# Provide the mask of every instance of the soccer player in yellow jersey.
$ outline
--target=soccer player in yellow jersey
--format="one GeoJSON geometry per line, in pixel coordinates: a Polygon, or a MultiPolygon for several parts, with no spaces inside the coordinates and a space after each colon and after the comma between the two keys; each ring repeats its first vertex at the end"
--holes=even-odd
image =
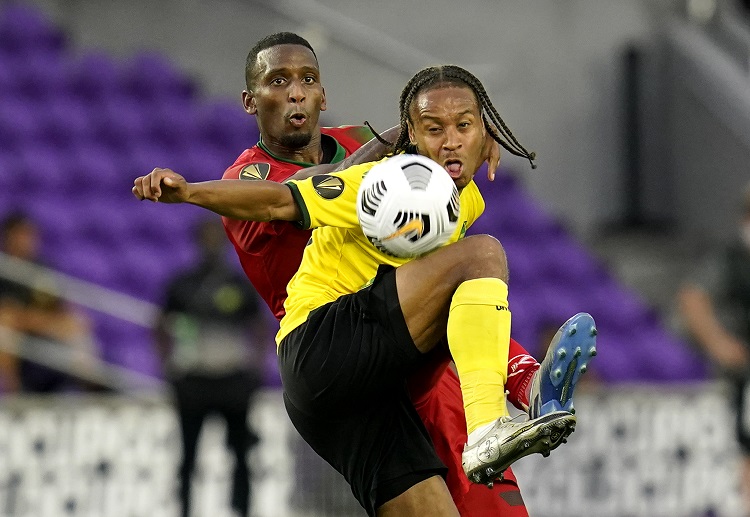
{"type": "Polygon", "coordinates": [[[460,67],[448,65],[423,69],[412,78],[400,96],[401,130],[393,152],[416,152],[435,160],[448,171],[461,193],[459,228],[448,245],[417,259],[397,259],[378,252],[362,234],[355,212],[356,188],[373,163],[285,184],[264,181],[188,183],[172,170],[158,169],[135,181],[134,193],[141,199],[192,203],[231,218],[262,221],[285,220],[315,229],[299,270],[289,285],[284,317],[277,339],[286,408],[295,427],[316,452],[343,474],[369,516],[458,516],[442,476],[445,471],[405,390],[405,376],[446,338],[460,378],[469,435],[463,458],[465,472],[473,482],[488,483],[516,460],[537,451],[545,455],[560,444],[575,428],[575,416],[566,411],[552,411],[520,423],[509,419],[505,401],[510,320],[507,299],[508,266],[502,245],[490,235],[463,237],[463,232],[481,213],[485,204],[472,178],[482,163],[486,131],[510,152],[534,160],[506,128],[478,79],[460,67]]]}

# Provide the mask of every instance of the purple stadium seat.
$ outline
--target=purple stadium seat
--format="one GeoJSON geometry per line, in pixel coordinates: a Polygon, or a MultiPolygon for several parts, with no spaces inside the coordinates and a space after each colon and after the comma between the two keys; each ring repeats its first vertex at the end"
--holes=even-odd
{"type": "Polygon", "coordinates": [[[19,98],[4,98],[0,104],[0,134],[3,136],[0,139],[0,149],[15,150],[22,146],[27,144],[34,145],[39,131],[40,122],[36,106],[31,101],[27,101],[19,98]]]}
{"type": "Polygon", "coordinates": [[[588,305],[599,326],[622,332],[627,332],[634,327],[658,319],[656,313],[641,299],[625,288],[613,282],[602,282],[595,285],[587,299],[588,305]]]}
{"type": "Polygon", "coordinates": [[[52,194],[45,196],[35,196],[28,199],[22,208],[41,226],[44,243],[47,249],[56,250],[67,245],[70,241],[77,240],[80,232],[79,218],[72,208],[67,197],[56,194],[52,194]]]}
{"type": "Polygon", "coordinates": [[[72,241],[67,243],[67,247],[60,249],[54,258],[56,267],[65,273],[79,279],[105,286],[112,284],[115,277],[118,257],[106,251],[102,246],[93,244],[89,242],[72,241]]]}
{"type": "Polygon", "coordinates": [[[514,234],[513,237],[509,235],[501,240],[506,253],[513,289],[519,288],[524,289],[534,286],[544,280],[542,275],[543,269],[543,265],[546,259],[543,255],[542,251],[543,247],[530,240],[514,234]]]}
{"type": "Polygon", "coordinates": [[[23,65],[18,71],[18,94],[31,100],[41,107],[40,102],[54,102],[61,93],[67,92],[68,72],[66,64],[60,57],[52,54],[40,54],[31,59],[24,59],[23,65]]]}
{"type": "Polygon", "coordinates": [[[92,195],[77,202],[79,214],[79,240],[83,243],[93,247],[98,246],[104,254],[112,253],[117,257],[115,251],[121,247],[123,241],[129,241],[137,231],[133,226],[127,215],[127,211],[123,209],[125,202],[121,200],[113,200],[104,193],[97,195],[92,195]]]}
{"type": "Polygon", "coordinates": [[[8,2],[0,6],[0,52],[18,54],[27,54],[35,52],[59,52],[64,48],[66,39],[61,30],[54,25],[38,10],[30,6],[19,3],[8,2]]]}
{"type": "Polygon", "coordinates": [[[646,363],[643,380],[658,380],[668,382],[705,379],[708,375],[708,362],[696,351],[691,348],[687,343],[672,336],[657,323],[650,327],[645,327],[643,331],[638,334],[640,350],[640,360],[646,363]]]}
{"type": "Polygon", "coordinates": [[[707,374],[706,364],[700,356],[688,346],[672,336],[657,325],[634,328],[625,333],[600,328],[599,344],[598,348],[600,353],[596,361],[596,370],[599,376],[606,381],[625,382],[649,381],[668,382],[705,379],[707,374]]]}
{"type": "Polygon", "coordinates": [[[103,325],[100,322],[97,326],[97,335],[103,342],[106,348],[104,359],[114,364],[131,369],[131,370],[158,378],[161,374],[161,369],[154,345],[153,332],[150,328],[146,328],[126,322],[103,325]]]}
{"type": "Polygon", "coordinates": [[[70,177],[76,181],[77,186],[83,195],[101,195],[111,200],[113,195],[120,194],[129,194],[133,179],[120,160],[124,159],[117,149],[88,140],[80,140],[75,148],[74,157],[71,161],[70,177]]]}
{"type": "Polygon", "coordinates": [[[131,142],[146,138],[145,133],[147,114],[147,109],[138,101],[129,97],[115,93],[100,100],[91,114],[92,119],[96,132],[95,139],[106,145],[119,148],[123,147],[128,148],[131,142]]]}
{"type": "Polygon", "coordinates": [[[547,237],[547,241],[540,245],[540,274],[545,281],[576,288],[584,288],[586,284],[590,284],[604,280],[606,276],[604,269],[594,260],[593,256],[580,245],[565,235],[547,237]]]}
{"type": "Polygon", "coordinates": [[[612,383],[637,381],[645,378],[641,354],[636,352],[633,348],[633,341],[626,335],[610,333],[606,334],[600,332],[597,342],[599,353],[595,365],[597,377],[606,382],[612,383]]]}
{"type": "Polygon", "coordinates": [[[176,151],[186,149],[195,144],[198,134],[197,120],[194,112],[183,103],[170,101],[161,103],[150,112],[146,122],[146,134],[149,140],[157,145],[163,146],[176,151]]]}
{"type": "Polygon", "coordinates": [[[210,103],[198,108],[197,113],[199,124],[200,137],[206,145],[212,145],[220,149],[224,149],[235,157],[239,155],[244,149],[251,147],[257,143],[259,136],[255,118],[245,113],[239,101],[233,102],[223,101],[210,103]]]}
{"type": "Polygon", "coordinates": [[[94,133],[94,127],[85,105],[70,97],[60,95],[54,102],[44,108],[40,116],[41,122],[37,137],[42,145],[48,145],[68,149],[79,141],[84,140],[89,140],[94,133]]]}
{"type": "Polygon", "coordinates": [[[176,69],[172,62],[163,55],[155,52],[143,52],[133,57],[124,67],[122,78],[123,91],[134,98],[146,103],[154,103],[164,100],[181,100],[185,102],[190,101],[196,92],[196,88],[192,81],[184,74],[176,69]]]}
{"type": "Polygon", "coordinates": [[[46,192],[53,192],[59,194],[64,194],[70,192],[74,186],[68,176],[69,157],[53,147],[37,145],[26,145],[19,150],[19,163],[20,171],[19,186],[29,193],[45,195],[46,192]]]}
{"type": "Polygon", "coordinates": [[[9,100],[19,97],[19,88],[17,75],[14,71],[16,67],[16,63],[17,59],[12,56],[7,56],[1,53],[0,54],[0,99],[9,100]]]}
{"type": "Polygon", "coordinates": [[[19,194],[20,188],[18,185],[22,168],[20,160],[18,156],[11,150],[0,148],[0,191],[13,195],[19,194]]]}
{"type": "Polygon", "coordinates": [[[180,166],[179,172],[184,173],[185,177],[192,181],[203,181],[221,179],[224,171],[228,167],[233,163],[235,156],[229,155],[225,152],[223,153],[212,146],[197,144],[186,150],[174,163],[180,166]]]}
{"type": "Polygon", "coordinates": [[[71,63],[68,85],[68,92],[77,98],[91,102],[98,102],[113,94],[119,86],[120,71],[115,61],[109,56],[100,52],[88,52],[71,63]]]}

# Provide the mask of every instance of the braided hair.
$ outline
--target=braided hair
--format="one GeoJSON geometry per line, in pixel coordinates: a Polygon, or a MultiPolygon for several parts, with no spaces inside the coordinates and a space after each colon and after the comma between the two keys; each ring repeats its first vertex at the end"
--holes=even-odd
{"type": "MultiPolygon", "coordinates": [[[[528,159],[533,169],[537,166],[533,163],[536,158],[535,153],[527,151],[518,141],[507,126],[492,103],[480,80],[463,68],[453,65],[443,65],[423,69],[413,76],[402,91],[399,102],[400,122],[400,132],[395,143],[388,142],[373,130],[376,137],[380,142],[392,148],[394,154],[401,152],[416,154],[416,147],[409,141],[408,126],[411,104],[418,94],[429,89],[444,85],[451,84],[463,87],[469,87],[474,93],[481,111],[482,119],[487,130],[495,141],[512,154],[528,159]]],[[[365,122],[371,130],[369,123],[365,122]]]]}

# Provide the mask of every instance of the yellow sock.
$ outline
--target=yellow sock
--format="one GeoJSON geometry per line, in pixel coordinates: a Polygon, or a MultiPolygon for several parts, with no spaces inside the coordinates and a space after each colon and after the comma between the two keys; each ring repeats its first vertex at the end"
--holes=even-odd
{"type": "Polygon", "coordinates": [[[447,332],[449,347],[455,362],[461,384],[468,433],[503,416],[508,415],[505,399],[504,387],[507,379],[507,367],[511,322],[511,317],[507,302],[508,288],[506,283],[496,278],[480,278],[463,282],[453,295],[448,321],[447,332]]]}

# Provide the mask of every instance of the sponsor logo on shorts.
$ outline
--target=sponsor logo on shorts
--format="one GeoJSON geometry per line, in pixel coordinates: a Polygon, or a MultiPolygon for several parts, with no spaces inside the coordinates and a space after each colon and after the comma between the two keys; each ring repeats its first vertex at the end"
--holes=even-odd
{"type": "Polygon", "coordinates": [[[315,192],[323,198],[329,200],[334,199],[340,196],[344,189],[344,182],[338,177],[325,174],[312,177],[312,182],[315,192]]]}
{"type": "Polygon", "coordinates": [[[244,180],[266,180],[268,176],[270,169],[270,163],[254,163],[244,167],[241,171],[239,175],[239,179],[244,180]]]}

